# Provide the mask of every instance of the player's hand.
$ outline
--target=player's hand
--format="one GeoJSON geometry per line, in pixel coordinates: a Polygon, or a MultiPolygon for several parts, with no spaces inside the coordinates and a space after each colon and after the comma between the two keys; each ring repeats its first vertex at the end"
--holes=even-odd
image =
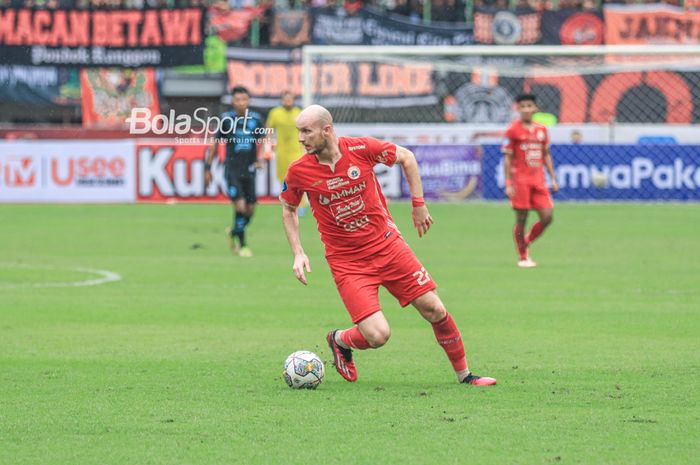
{"type": "Polygon", "coordinates": [[[551,182],[551,189],[553,192],[557,192],[559,189],[558,183],[553,179],[551,182]]]}
{"type": "Polygon", "coordinates": [[[205,168],[204,178],[205,182],[205,188],[211,183],[212,179],[212,177],[211,170],[205,168]]]}
{"type": "Polygon", "coordinates": [[[511,185],[505,187],[505,193],[507,197],[512,199],[513,198],[515,194],[515,190],[513,186],[511,185]]]}
{"type": "Polygon", "coordinates": [[[305,275],[305,271],[311,273],[310,263],[308,257],[303,253],[295,255],[294,261],[293,270],[296,277],[302,284],[307,285],[308,283],[307,279],[305,275]]]}
{"type": "Polygon", "coordinates": [[[412,214],[414,226],[418,232],[419,238],[426,234],[430,227],[434,222],[428,211],[427,207],[423,205],[418,207],[413,207],[412,214]]]}

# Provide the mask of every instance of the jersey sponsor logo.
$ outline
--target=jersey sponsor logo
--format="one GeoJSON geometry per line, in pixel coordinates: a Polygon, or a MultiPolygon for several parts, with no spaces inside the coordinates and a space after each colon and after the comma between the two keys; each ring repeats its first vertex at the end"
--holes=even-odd
{"type": "Polygon", "coordinates": [[[331,190],[339,188],[349,184],[351,182],[350,181],[342,177],[336,177],[329,179],[326,181],[328,190],[331,190]]]}
{"type": "Polygon", "coordinates": [[[330,207],[337,223],[340,223],[344,219],[348,217],[353,216],[365,209],[365,205],[361,196],[356,196],[356,197],[333,204],[330,207]]]}
{"type": "Polygon", "coordinates": [[[376,156],[376,161],[379,163],[386,164],[386,163],[388,159],[389,155],[387,150],[385,150],[381,152],[381,154],[376,156]]]}
{"type": "Polygon", "coordinates": [[[541,165],[542,154],[540,150],[531,150],[526,153],[525,160],[529,167],[540,167],[541,165]]]}
{"type": "Polygon", "coordinates": [[[366,180],[360,183],[347,189],[344,189],[338,192],[330,192],[330,199],[322,194],[319,195],[319,200],[322,205],[328,205],[332,201],[336,201],[349,196],[354,195],[362,191],[366,188],[366,180]]]}
{"type": "Polygon", "coordinates": [[[363,144],[359,144],[361,145],[350,146],[349,145],[348,150],[351,151],[362,149],[364,149],[367,147],[363,144]]]}
{"type": "Polygon", "coordinates": [[[347,172],[348,177],[353,180],[355,180],[359,178],[361,173],[360,169],[353,165],[351,166],[350,166],[347,172]]]}
{"type": "Polygon", "coordinates": [[[322,183],[322,180],[320,180],[313,182],[311,185],[311,187],[314,187],[322,183]]]}
{"type": "Polygon", "coordinates": [[[368,215],[363,214],[365,207],[364,201],[360,195],[330,205],[331,211],[335,218],[336,224],[340,226],[346,231],[355,231],[369,225],[370,221],[368,215]]]}
{"type": "Polygon", "coordinates": [[[362,217],[355,219],[349,221],[343,224],[343,228],[347,231],[354,231],[362,228],[366,226],[370,223],[369,217],[367,215],[363,215],[362,217]]]}

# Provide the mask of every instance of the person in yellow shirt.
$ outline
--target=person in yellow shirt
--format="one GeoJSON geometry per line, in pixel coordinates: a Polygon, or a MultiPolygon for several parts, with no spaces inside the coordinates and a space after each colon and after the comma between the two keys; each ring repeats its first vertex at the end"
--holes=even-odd
{"type": "MultiPolygon", "coordinates": [[[[275,156],[276,160],[276,177],[283,184],[289,165],[294,161],[300,158],[304,152],[302,146],[298,140],[298,132],[296,128],[296,119],[299,115],[301,111],[300,107],[294,105],[295,99],[295,95],[289,90],[285,90],[281,95],[281,106],[274,107],[268,114],[266,125],[269,128],[273,128],[276,136],[275,156]]],[[[299,210],[299,215],[304,216],[306,200],[302,200],[302,206],[299,210]]]]}
{"type": "Polygon", "coordinates": [[[296,118],[300,115],[301,109],[294,105],[295,97],[291,91],[285,90],[281,96],[281,106],[274,107],[269,113],[267,119],[266,126],[274,129],[276,138],[276,145],[275,149],[276,161],[276,175],[278,180],[282,183],[286,175],[289,165],[303,155],[303,149],[301,145],[298,141],[298,133],[295,124],[296,118]]]}

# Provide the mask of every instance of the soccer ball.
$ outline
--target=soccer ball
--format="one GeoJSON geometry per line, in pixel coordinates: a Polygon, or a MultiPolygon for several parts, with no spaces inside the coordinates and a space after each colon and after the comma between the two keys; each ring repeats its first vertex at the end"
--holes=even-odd
{"type": "Polygon", "coordinates": [[[320,358],[315,354],[309,351],[301,350],[293,353],[288,356],[284,364],[283,376],[289,387],[299,389],[316,389],[323,379],[324,373],[324,365],[320,358]]]}

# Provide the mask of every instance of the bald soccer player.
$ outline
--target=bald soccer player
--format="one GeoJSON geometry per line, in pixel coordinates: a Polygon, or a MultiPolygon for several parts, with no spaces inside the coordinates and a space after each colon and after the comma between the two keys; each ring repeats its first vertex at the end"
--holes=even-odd
{"type": "Polygon", "coordinates": [[[355,138],[336,136],[331,114],[322,106],[312,105],[302,111],[296,121],[300,142],[307,152],[289,167],[280,197],[283,205],[283,225],[294,256],[293,271],[300,283],[307,284],[306,272],[310,272],[310,262],[301,245],[297,209],[303,194],[307,194],[326,253],[326,257],[339,293],[352,320],[353,326],[344,330],[332,330],[327,335],[327,342],[333,354],[336,370],[347,381],[357,381],[357,372],[353,357],[353,349],[361,350],[382,347],[390,338],[390,327],[379,304],[378,289],[381,284],[397,299],[402,307],[412,304],[423,318],[431,323],[436,339],[446,353],[460,383],[478,386],[495,385],[496,379],[473,375],[468,367],[460,332],[435,290],[436,285],[428,272],[420,263],[401,235],[388,210],[373,168],[378,162],[389,166],[399,164],[408,182],[412,197],[412,218],[420,238],[427,233],[433,222],[424,201],[421,181],[416,160],[412,152],[394,144],[367,137],[355,138]]]}

